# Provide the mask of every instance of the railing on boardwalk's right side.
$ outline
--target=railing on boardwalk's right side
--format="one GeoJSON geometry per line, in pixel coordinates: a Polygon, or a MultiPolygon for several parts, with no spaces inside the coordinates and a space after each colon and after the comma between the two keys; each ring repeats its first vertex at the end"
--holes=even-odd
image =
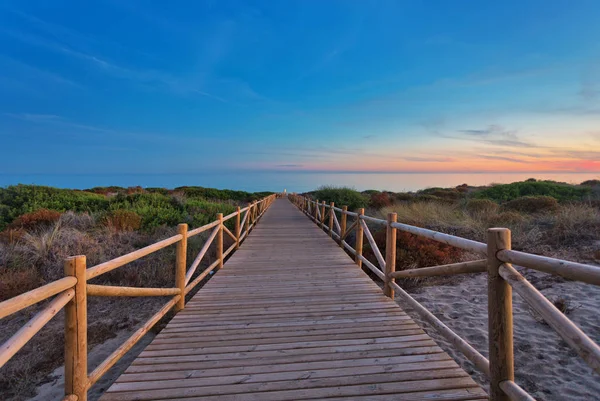
{"type": "Polygon", "coordinates": [[[76,401],[86,401],[89,389],[121,358],[164,316],[173,308],[176,313],[185,308],[185,296],[215,269],[223,267],[224,258],[236,250],[278,195],[274,194],[249,204],[243,209],[238,206],[237,211],[224,217],[221,213],[217,214],[217,220],[201,227],[188,231],[188,224],[178,225],[178,234],[138,250],[92,267],[86,268],[86,257],[82,255],[69,258],[65,261],[65,277],[0,303],[0,319],[55,296],[52,301],[0,347],[0,369],[9,360],[64,307],[65,311],[65,396],[63,400],[76,401]],[[173,296],[170,300],[119,347],[89,374],[87,359],[87,296],[173,296]],[[92,279],[173,244],[177,244],[175,265],[176,275],[174,288],[146,288],[98,285],[86,283],[92,279]],[[188,269],[186,259],[187,239],[212,229],[211,233],[197,256],[188,269]],[[193,276],[210,246],[216,240],[217,260],[191,281],[193,276]],[[231,237],[234,242],[227,250],[223,250],[223,237],[224,233],[231,237]],[[234,232],[226,228],[224,222],[235,218],[234,232]]]}
{"type": "Polygon", "coordinates": [[[357,266],[365,266],[384,282],[384,294],[392,298],[397,294],[471,361],[490,381],[490,397],[491,401],[518,400],[535,400],[514,382],[512,289],[513,289],[571,346],[596,373],[600,374],[600,347],[582,331],[514,268],[512,264],[564,277],[573,280],[600,286],[600,267],[535,255],[511,250],[511,231],[505,228],[492,228],[488,230],[487,244],[397,222],[397,215],[391,212],[385,220],[364,215],[364,208],[352,213],[346,206],[338,209],[333,202],[329,204],[291,193],[289,199],[354,257],[357,266]],[[489,360],[453,331],[394,282],[396,278],[424,277],[479,272],[488,274],[488,318],[489,360]],[[482,255],[482,259],[466,262],[401,271],[395,271],[396,257],[396,230],[403,231],[482,255]],[[386,254],[384,258],[365,222],[386,226],[386,254]],[[374,252],[378,267],[363,256],[363,241],[365,237],[374,252]],[[356,238],[354,249],[345,239],[354,229],[356,238]],[[353,218],[354,222],[348,226],[348,217],[353,218]]]}

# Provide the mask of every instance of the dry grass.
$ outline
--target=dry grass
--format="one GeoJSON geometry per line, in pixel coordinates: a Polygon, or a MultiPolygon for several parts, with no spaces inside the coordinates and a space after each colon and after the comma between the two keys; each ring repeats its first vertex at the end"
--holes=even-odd
{"type": "Polygon", "coordinates": [[[559,205],[556,209],[542,213],[528,213],[491,208],[482,211],[475,208],[469,210],[468,206],[460,203],[432,202],[417,202],[413,203],[401,203],[382,209],[378,214],[383,217],[389,212],[397,212],[398,221],[447,233],[461,236],[475,240],[485,242],[487,229],[491,227],[505,227],[512,230],[513,248],[530,252],[544,254],[555,257],[572,258],[579,260],[589,260],[594,258],[595,251],[589,250],[600,238],[600,209],[583,202],[559,205]],[[577,254],[573,254],[575,248],[579,250],[577,254]]]}

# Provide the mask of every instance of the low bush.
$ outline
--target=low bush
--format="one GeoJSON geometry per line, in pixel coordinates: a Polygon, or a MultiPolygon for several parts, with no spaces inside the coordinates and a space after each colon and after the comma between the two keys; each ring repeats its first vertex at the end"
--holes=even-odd
{"type": "Polygon", "coordinates": [[[487,216],[486,220],[488,228],[495,227],[501,227],[510,228],[525,222],[526,220],[525,216],[517,212],[513,211],[507,211],[487,216]]]}
{"type": "Polygon", "coordinates": [[[526,181],[524,182],[517,182],[509,184],[502,184],[496,185],[477,191],[473,196],[480,199],[485,198],[499,202],[508,201],[527,196],[549,196],[554,198],[559,201],[580,200],[584,199],[591,194],[591,189],[587,187],[576,186],[567,184],[550,181],[526,181]]]}
{"type": "Polygon", "coordinates": [[[141,223],[142,219],[138,214],[132,211],[122,209],[118,209],[110,212],[105,218],[105,225],[117,231],[133,231],[137,230],[141,227],[141,223]]]}
{"type": "Polygon", "coordinates": [[[312,198],[320,200],[321,201],[334,202],[337,207],[348,206],[348,210],[353,211],[357,209],[366,207],[368,203],[368,199],[359,192],[352,188],[344,187],[323,186],[311,193],[312,198]]]}
{"type": "Polygon", "coordinates": [[[398,193],[393,194],[394,199],[398,201],[410,201],[414,199],[414,194],[410,193],[402,192],[398,193]]]}
{"type": "Polygon", "coordinates": [[[372,208],[379,209],[385,207],[390,206],[393,204],[393,200],[387,192],[381,192],[377,193],[374,193],[370,195],[369,203],[368,206],[372,208]]]}
{"type": "Polygon", "coordinates": [[[16,218],[8,227],[12,229],[17,229],[30,230],[41,227],[46,227],[52,224],[60,219],[62,213],[52,210],[43,208],[32,212],[24,214],[16,218]]]}
{"type": "Polygon", "coordinates": [[[417,195],[429,195],[438,198],[446,200],[455,200],[459,199],[463,197],[463,193],[454,188],[439,188],[429,188],[418,192],[417,195]]]}
{"type": "Polygon", "coordinates": [[[499,209],[499,205],[495,202],[488,199],[471,199],[466,203],[465,207],[468,212],[472,214],[493,214],[499,209]]]}
{"type": "MultiPolygon", "coordinates": [[[[435,266],[452,263],[460,261],[464,254],[463,250],[426,238],[408,233],[403,231],[397,231],[396,270],[435,266]]],[[[385,253],[386,237],[386,230],[380,230],[372,234],[380,250],[385,253]]],[[[363,252],[366,258],[373,261],[376,261],[373,251],[367,244],[363,252]]]]}
{"type": "Polygon", "coordinates": [[[558,210],[559,205],[557,200],[550,196],[526,196],[514,199],[507,202],[502,205],[503,209],[527,213],[540,213],[553,212],[558,210]]]}
{"type": "Polygon", "coordinates": [[[581,183],[580,185],[583,186],[593,187],[600,186],[600,180],[594,179],[592,180],[588,180],[581,183]]]}

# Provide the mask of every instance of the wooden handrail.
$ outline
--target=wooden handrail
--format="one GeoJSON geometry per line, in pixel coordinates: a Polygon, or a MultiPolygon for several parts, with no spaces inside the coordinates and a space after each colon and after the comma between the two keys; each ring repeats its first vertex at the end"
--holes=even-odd
{"type": "Polygon", "coordinates": [[[176,235],[148,246],[138,250],[87,269],[86,276],[88,281],[91,279],[127,264],[140,258],[157,251],[175,243],[179,241],[183,238],[181,234],[176,235]]]}
{"type": "Polygon", "coordinates": [[[0,368],[33,337],[37,333],[74,297],[75,293],[74,289],[68,289],[60,294],[47,305],[43,310],[39,312],[24,326],[6,341],[0,348],[0,368]]]}
{"type": "Polygon", "coordinates": [[[178,234],[130,253],[86,269],[86,257],[82,255],[68,258],[65,262],[65,277],[0,303],[0,319],[56,295],[52,301],[0,347],[0,368],[54,316],[64,307],[65,311],[65,394],[64,401],[87,401],[87,390],[129,350],[165,315],[174,307],[177,311],[185,307],[185,296],[209,274],[217,267],[222,267],[224,258],[233,252],[276,198],[275,194],[266,197],[224,217],[218,213],[218,220],[189,231],[186,224],[179,224],[178,234]],[[171,300],[104,361],[88,377],[87,368],[87,295],[94,296],[172,296],[171,300]],[[87,281],[173,244],[177,244],[175,269],[176,275],[175,288],[148,288],[111,286],[88,284],[87,281]],[[216,227],[186,274],[187,239],[206,231],[216,227]],[[217,253],[219,258],[189,284],[192,277],[214,238],[218,239],[217,253]],[[223,252],[223,232],[227,233],[236,242],[223,252]],[[222,223],[236,216],[236,234],[233,233],[222,223]],[[240,215],[245,212],[244,220],[240,222],[240,215]],[[245,233],[241,233],[241,226],[245,226],[245,233]]]}
{"type": "Polygon", "coordinates": [[[569,279],[583,282],[595,285],[600,287],[600,267],[562,260],[511,250],[503,250],[498,252],[497,256],[499,260],[507,263],[511,263],[543,272],[562,276],[569,279]]]}
{"type": "Polygon", "coordinates": [[[173,296],[181,294],[181,288],[153,288],[131,287],[97,285],[87,284],[87,294],[88,296],[135,297],[173,296]]]}
{"type": "MultiPolygon", "coordinates": [[[[336,207],[332,203],[329,210],[341,214],[339,244],[353,256],[357,264],[366,266],[384,281],[384,293],[393,298],[396,293],[455,346],[484,373],[490,378],[490,397],[491,401],[518,400],[530,401],[534,399],[514,382],[512,311],[511,288],[515,290],[535,310],[546,320],[549,324],[596,372],[600,373],[600,347],[584,333],[526,280],[510,263],[590,284],[600,285],[600,267],[567,261],[511,250],[510,230],[506,229],[488,229],[488,243],[479,242],[397,222],[389,214],[387,220],[366,216],[361,208],[355,213],[347,211],[347,206],[336,207]],[[489,361],[415,300],[393,280],[398,278],[425,277],[479,272],[488,274],[488,308],[490,361],[489,361]],[[395,260],[396,236],[392,230],[399,230],[483,255],[488,255],[486,259],[395,272],[391,262],[395,260]],[[387,226],[385,263],[365,221],[387,226]],[[362,255],[362,234],[367,237],[378,263],[383,267],[384,273],[362,255]],[[343,239],[356,228],[356,247],[352,247],[343,239]],[[346,230],[347,216],[356,217],[356,221],[346,230]]],[[[290,194],[291,201],[319,225],[319,201],[290,194]]]]}
{"type": "Polygon", "coordinates": [[[7,300],[0,302],[0,319],[4,318],[39,302],[47,299],[72,287],[76,284],[77,280],[75,277],[66,277],[47,284],[7,300]]]}
{"type": "Polygon", "coordinates": [[[508,264],[502,264],[499,269],[499,273],[504,279],[563,339],[566,342],[600,375],[600,347],[584,333],[551,302],[541,293],[514,268],[508,264]]]}
{"type": "Polygon", "coordinates": [[[425,277],[449,275],[476,273],[482,273],[487,271],[487,259],[472,261],[450,264],[428,267],[398,271],[391,274],[391,277],[396,278],[406,278],[425,277]]]}

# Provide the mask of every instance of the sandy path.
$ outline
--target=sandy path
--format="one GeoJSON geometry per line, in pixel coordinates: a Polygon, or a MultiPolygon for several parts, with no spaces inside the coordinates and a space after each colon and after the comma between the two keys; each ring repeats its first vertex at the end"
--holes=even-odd
{"type": "MultiPolygon", "coordinates": [[[[536,320],[529,309],[519,295],[513,292],[515,363],[516,381],[539,401],[562,400],[585,401],[600,400],[600,377],[547,325],[536,320]]],[[[410,294],[457,333],[487,357],[487,291],[486,274],[468,275],[456,284],[424,287],[410,294]]],[[[600,287],[574,282],[554,282],[547,274],[528,271],[527,278],[548,298],[563,297],[569,299],[574,310],[567,315],[589,336],[596,342],[600,342],[600,320],[597,315],[600,310],[600,287]]],[[[415,314],[407,308],[408,312],[418,321],[442,348],[448,353],[481,384],[487,384],[486,378],[475,369],[467,360],[415,314]]]]}

